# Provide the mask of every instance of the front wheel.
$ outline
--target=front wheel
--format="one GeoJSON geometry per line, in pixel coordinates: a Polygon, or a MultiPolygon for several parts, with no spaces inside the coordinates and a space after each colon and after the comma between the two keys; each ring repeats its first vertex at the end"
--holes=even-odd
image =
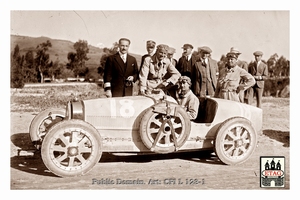
{"type": "Polygon", "coordinates": [[[55,124],[61,121],[65,118],[65,109],[61,108],[51,109],[53,108],[44,110],[34,117],[32,121],[31,122],[29,129],[30,138],[32,142],[36,149],[40,149],[41,144],[43,139],[47,133],[50,128],[55,124]]]}
{"type": "Polygon", "coordinates": [[[43,141],[41,149],[41,153],[42,159],[45,165],[50,171],[59,176],[64,177],[71,177],[84,175],[90,171],[100,159],[102,154],[102,147],[100,134],[98,132],[93,126],[81,120],[66,120],[58,123],[51,128],[48,132],[43,141]]]}
{"type": "Polygon", "coordinates": [[[176,108],[177,112],[177,116],[168,116],[164,114],[155,112],[154,113],[153,108],[148,108],[145,112],[144,116],[142,118],[140,126],[140,136],[142,141],[147,148],[154,152],[159,153],[170,153],[178,150],[182,146],[183,146],[188,137],[190,133],[191,127],[191,123],[189,117],[186,112],[182,107],[178,106],[176,108]]]}
{"type": "Polygon", "coordinates": [[[224,163],[228,165],[232,165],[239,164],[244,162],[251,156],[254,151],[256,147],[257,139],[256,132],[252,126],[250,121],[244,118],[237,117],[233,118],[227,120],[221,124],[217,131],[217,135],[215,141],[215,152],[219,159],[224,163]]]}

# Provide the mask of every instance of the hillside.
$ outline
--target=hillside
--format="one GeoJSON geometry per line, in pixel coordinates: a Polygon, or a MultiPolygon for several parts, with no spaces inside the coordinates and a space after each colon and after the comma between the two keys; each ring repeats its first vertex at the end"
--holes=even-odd
{"type": "MultiPolygon", "coordinates": [[[[30,50],[35,51],[37,46],[38,45],[49,40],[53,46],[49,49],[48,53],[50,54],[50,60],[54,61],[59,60],[59,62],[65,64],[68,62],[67,55],[70,52],[75,52],[75,49],[73,47],[74,43],[70,41],[64,40],[54,39],[46,37],[40,37],[34,38],[36,37],[23,36],[11,35],[11,51],[14,51],[13,50],[18,43],[20,49],[21,55],[25,55],[28,50],[30,50]]],[[[103,54],[103,49],[90,45],[89,46],[89,50],[88,57],[90,58],[86,63],[88,67],[98,67],[100,62],[100,59],[104,53],[103,54]]],[[[136,57],[138,64],[140,63],[141,59],[141,55],[131,54],[132,55],[136,57]]]]}

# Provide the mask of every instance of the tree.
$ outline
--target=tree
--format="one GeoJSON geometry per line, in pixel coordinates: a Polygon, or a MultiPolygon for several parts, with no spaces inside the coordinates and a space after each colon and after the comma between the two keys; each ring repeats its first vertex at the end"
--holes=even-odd
{"type": "Polygon", "coordinates": [[[89,52],[88,44],[87,41],[83,40],[80,40],[73,45],[73,46],[76,51],[76,53],[74,52],[69,52],[67,56],[69,63],[67,63],[67,68],[73,71],[76,77],[77,76],[85,76],[88,71],[88,69],[85,62],[89,60],[90,59],[86,56],[89,52]]]}
{"type": "Polygon", "coordinates": [[[12,51],[11,60],[11,88],[23,88],[25,83],[24,80],[23,66],[24,60],[24,56],[21,56],[20,54],[20,50],[18,45],[16,45],[13,52],[12,51]]]}
{"type": "Polygon", "coordinates": [[[111,48],[104,47],[103,52],[105,53],[101,56],[100,60],[100,64],[98,68],[98,70],[97,70],[101,77],[103,76],[105,65],[108,55],[109,56],[117,53],[119,49],[118,44],[118,42],[115,42],[113,43],[111,48]]]}
{"type": "Polygon", "coordinates": [[[57,59],[53,64],[52,60],[49,64],[49,68],[47,74],[50,78],[51,76],[52,81],[56,80],[55,79],[55,77],[57,77],[61,74],[63,69],[62,66],[63,65],[59,65],[59,61],[57,59]]]}
{"type": "Polygon", "coordinates": [[[37,82],[37,74],[35,62],[34,57],[33,51],[29,50],[25,55],[25,60],[23,72],[24,72],[24,78],[26,83],[33,82],[37,82]]]}
{"type": "Polygon", "coordinates": [[[50,41],[48,40],[44,43],[39,44],[36,48],[37,50],[37,52],[35,57],[35,61],[39,77],[41,81],[39,82],[43,83],[44,81],[44,73],[47,73],[49,66],[49,58],[50,58],[49,54],[46,53],[52,45],[50,41]]]}

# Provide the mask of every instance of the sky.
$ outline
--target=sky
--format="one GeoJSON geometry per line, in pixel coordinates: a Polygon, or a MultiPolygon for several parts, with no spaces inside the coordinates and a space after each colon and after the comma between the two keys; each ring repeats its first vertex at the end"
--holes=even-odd
{"type": "Polygon", "coordinates": [[[117,41],[122,37],[130,38],[131,42],[129,52],[142,55],[146,53],[146,40],[153,40],[158,44],[166,44],[176,49],[175,58],[180,58],[183,44],[188,43],[193,45],[195,50],[202,46],[209,46],[212,50],[212,58],[219,60],[222,54],[226,54],[232,46],[238,48],[242,53],[239,58],[249,62],[254,59],[253,52],[259,50],[265,54],[263,58],[267,59],[275,53],[290,60],[290,13],[288,10],[264,11],[255,10],[251,11],[241,11],[188,10],[110,10],[53,10],[49,11],[33,10],[13,10],[10,12],[11,18],[10,25],[10,34],[36,37],[45,36],[54,39],[61,39],[75,42],[80,39],[85,40],[91,45],[101,47],[111,47],[113,43],[117,41]]]}

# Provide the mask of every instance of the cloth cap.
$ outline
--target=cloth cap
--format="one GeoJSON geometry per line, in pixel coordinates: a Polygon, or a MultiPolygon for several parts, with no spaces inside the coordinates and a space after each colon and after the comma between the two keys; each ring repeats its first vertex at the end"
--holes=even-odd
{"type": "Polygon", "coordinates": [[[256,51],[252,54],[255,56],[262,56],[264,54],[260,51],[256,51]]]}
{"type": "Polygon", "coordinates": [[[234,53],[239,55],[240,54],[242,53],[237,49],[238,48],[232,47],[231,46],[230,53],[234,53]]]}
{"type": "Polygon", "coordinates": [[[168,54],[172,54],[176,53],[176,52],[175,48],[169,47],[168,54]]]}
{"type": "Polygon", "coordinates": [[[188,83],[190,86],[191,84],[191,79],[187,76],[181,76],[178,81],[179,83],[184,81],[188,83]]]}
{"type": "Polygon", "coordinates": [[[193,49],[193,46],[190,44],[184,44],[182,48],[185,49],[189,48],[193,49]]]}
{"type": "Polygon", "coordinates": [[[163,44],[161,44],[157,46],[157,49],[162,52],[168,53],[169,47],[170,46],[163,44]]]}
{"type": "Polygon", "coordinates": [[[227,53],[226,57],[229,58],[236,58],[237,59],[238,58],[238,54],[236,53],[228,52],[230,53],[227,53]]]}
{"type": "Polygon", "coordinates": [[[150,40],[148,41],[147,42],[147,47],[151,47],[154,48],[156,44],[154,41],[150,40]]]}
{"type": "Polygon", "coordinates": [[[211,53],[212,51],[209,47],[205,46],[201,47],[200,48],[199,46],[198,51],[201,52],[211,53]]]}

